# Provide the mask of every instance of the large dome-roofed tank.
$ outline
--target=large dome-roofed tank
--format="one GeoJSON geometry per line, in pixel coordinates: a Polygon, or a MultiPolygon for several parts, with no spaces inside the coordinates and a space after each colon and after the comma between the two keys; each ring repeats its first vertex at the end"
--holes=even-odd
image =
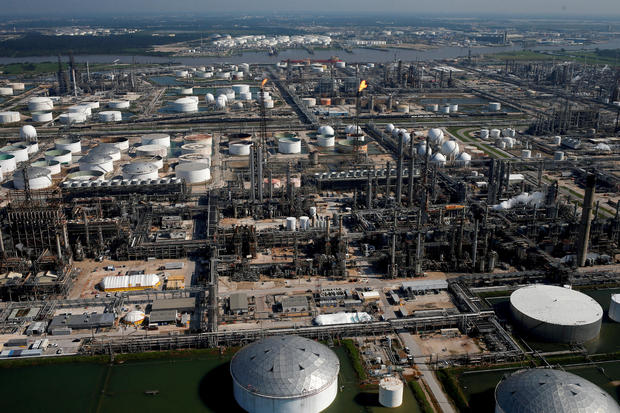
{"type": "Polygon", "coordinates": [[[580,292],[568,288],[539,284],[519,288],[510,295],[510,308],[514,319],[523,333],[544,341],[566,343],[582,343],[597,337],[600,331],[603,314],[602,307],[592,298],[580,292]]]}
{"type": "Polygon", "coordinates": [[[501,380],[495,390],[495,396],[496,402],[495,413],[598,413],[620,413],[620,408],[615,400],[605,391],[591,382],[574,374],[565,371],[542,368],[536,369],[520,370],[501,380]]]}
{"type": "Polygon", "coordinates": [[[327,408],[337,396],[338,386],[339,360],[335,353],[324,345],[309,339],[291,335],[287,336],[269,337],[246,346],[235,355],[230,363],[230,370],[233,380],[234,398],[242,408],[251,413],[317,413],[327,408]]]}
{"type": "Polygon", "coordinates": [[[444,134],[442,130],[438,128],[433,128],[428,131],[428,135],[429,143],[433,145],[441,145],[444,139],[444,134]]]}

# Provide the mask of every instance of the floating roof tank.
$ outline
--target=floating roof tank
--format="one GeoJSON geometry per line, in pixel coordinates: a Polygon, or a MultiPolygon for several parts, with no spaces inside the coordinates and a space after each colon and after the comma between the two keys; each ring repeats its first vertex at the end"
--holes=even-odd
{"type": "Polygon", "coordinates": [[[592,298],[582,293],[571,289],[548,285],[536,284],[520,288],[510,295],[510,306],[513,317],[525,334],[535,337],[540,340],[565,343],[582,343],[598,337],[603,315],[602,307],[592,298]]]}

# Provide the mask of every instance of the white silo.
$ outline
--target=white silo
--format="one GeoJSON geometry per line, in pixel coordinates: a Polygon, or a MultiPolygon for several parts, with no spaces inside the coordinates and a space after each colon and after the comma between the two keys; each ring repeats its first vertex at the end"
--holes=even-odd
{"type": "Polygon", "coordinates": [[[183,163],[177,165],[175,169],[175,177],[184,179],[188,184],[194,184],[205,183],[211,179],[210,170],[209,166],[205,163],[183,163]]]}
{"type": "Polygon", "coordinates": [[[328,408],[336,397],[338,392],[339,360],[335,353],[326,346],[312,340],[296,336],[275,336],[266,338],[248,345],[235,354],[230,364],[230,370],[233,381],[233,389],[235,400],[246,411],[253,413],[317,413],[328,408]]]}
{"type": "Polygon", "coordinates": [[[500,138],[501,134],[501,130],[496,128],[490,130],[490,138],[492,139],[496,139],[500,138]]]}
{"type": "Polygon", "coordinates": [[[26,146],[22,145],[17,146],[13,145],[7,145],[7,146],[0,148],[0,152],[13,155],[17,163],[24,162],[28,160],[28,151],[26,146]]]}
{"type": "Polygon", "coordinates": [[[37,132],[35,128],[31,125],[25,125],[20,128],[20,139],[22,139],[29,142],[32,141],[36,141],[37,139],[37,132]]]}
{"type": "Polygon", "coordinates": [[[450,105],[445,105],[441,107],[440,112],[440,113],[445,114],[450,114],[450,105]]]}
{"type": "Polygon", "coordinates": [[[226,108],[227,102],[227,100],[225,96],[224,95],[220,95],[216,100],[215,104],[215,108],[218,110],[222,110],[226,108]]]}
{"type": "Polygon", "coordinates": [[[122,112],[118,111],[102,111],[98,113],[99,120],[102,122],[115,122],[122,121],[122,112]]]}
{"type": "Polygon", "coordinates": [[[296,217],[287,217],[286,220],[286,229],[290,231],[295,231],[296,229],[297,220],[296,217]]]}
{"type": "Polygon", "coordinates": [[[0,152],[0,171],[5,174],[14,171],[16,168],[16,159],[14,155],[13,154],[5,153],[0,152]]]}
{"type": "Polygon", "coordinates": [[[481,129],[480,132],[480,138],[485,140],[489,138],[489,130],[487,129],[481,129]]]}
{"type": "Polygon", "coordinates": [[[53,110],[54,106],[53,101],[48,97],[32,97],[28,102],[28,110],[31,112],[40,112],[49,111],[53,110]]]}
{"type": "Polygon", "coordinates": [[[72,153],[81,153],[81,139],[77,137],[73,137],[69,138],[59,138],[54,141],[55,148],[59,150],[68,150],[72,153]]]}
{"type": "Polygon", "coordinates": [[[45,160],[50,161],[57,161],[62,164],[66,165],[71,164],[72,160],[72,154],[70,150],[62,149],[55,149],[44,152],[45,160]]]}
{"type": "Polygon", "coordinates": [[[51,122],[53,119],[53,113],[49,112],[39,112],[37,113],[32,113],[32,120],[33,122],[42,123],[51,122]]]}
{"type": "Polygon", "coordinates": [[[612,294],[609,308],[608,313],[610,319],[616,322],[620,322],[620,294],[612,294]]]}
{"type": "Polygon", "coordinates": [[[402,403],[403,397],[403,382],[396,377],[392,376],[388,376],[381,379],[379,385],[379,403],[383,406],[391,408],[399,407],[402,403]]]}
{"type": "Polygon", "coordinates": [[[520,288],[510,295],[510,308],[516,324],[528,335],[544,341],[567,343],[582,343],[598,337],[601,326],[603,311],[600,305],[592,298],[578,291],[566,288],[548,285],[536,284],[520,288]]]}
{"type": "Polygon", "coordinates": [[[7,111],[3,112],[0,112],[0,123],[4,124],[5,123],[10,123],[19,122],[21,119],[20,113],[15,111],[7,111]]]}
{"type": "Polygon", "coordinates": [[[156,165],[152,163],[142,162],[133,162],[123,166],[122,173],[123,179],[130,179],[128,180],[137,179],[141,180],[152,179],[158,179],[158,169],[156,165]]]}
{"type": "Polygon", "coordinates": [[[318,146],[325,147],[333,147],[335,144],[335,137],[332,135],[320,135],[318,136],[317,137],[317,142],[318,146]]]}
{"type": "Polygon", "coordinates": [[[450,111],[451,113],[455,113],[458,112],[459,108],[459,105],[457,104],[451,104],[449,105],[450,107],[450,111]]]}
{"type": "Polygon", "coordinates": [[[170,135],[162,133],[158,133],[154,134],[145,135],[141,136],[141,145],[159,145],[167,147],[170,147],[171,143],[170,142],[170,135]]]}
{"type": "Polygon", "coordinates": [[[301,139],[294,137],[286,137],[278,139],[278,152],[284,154],[297,154],[301,152],[301,139]]]}
{"type": "Polygon", "coordinates": [[[113,109],[128,109],[130,106],[130,102],[126,100],[115,100],[117,101],[112,101],[108,102],[108,108],[113,109]]]}
{"type": "Polygon", "coordinates": [[[111,172],[114,169],[112,157],[107,155],[92,153],[90,153],[85,156],[79,159],[78,163],[80,171],[99,171],[105,173],[111,172]]]}
{"type": "Polygon", "coordinates": [[[250,154],[250,148],[253,144],[246,142],[236,142],[234,143],[230,143],[229,146],[229,153],[230,155],[241,156],[246,156],[250,154]]]}
{"type": "Polygon", "coordinates": [[[311,219],[307,216],[300,216],[299,221],[299,226],[300,230],[305,230],[309,229],[310,225],[309,226],[310,220],[311,219]]]}
{"type": "MultiPolygon", "coordinates": [[[[51,173],[47,168],[33,167],[32,166],[27,168],[26,175],[27,175],[29,187],[33,190],[49,188],[53,184],[51,173]]],[[[25,169],[21,169],[13,173],[13,185],[17,190],[25,190],[25,169]]]]}
{"type": "Polygon", "coordinates": [[[154,144],[146,144],[148,145],[143,145],[136,147],[135,154],[136,152],[136,156],[159,156],[166,157],[168,152],[168,148],[166,146],[154,144]]]}

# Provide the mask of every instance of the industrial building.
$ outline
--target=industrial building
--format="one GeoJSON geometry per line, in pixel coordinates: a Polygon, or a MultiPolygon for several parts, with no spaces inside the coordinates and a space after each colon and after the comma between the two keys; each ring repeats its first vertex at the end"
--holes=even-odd
{"type": "Polygon", "coordinates": [[[235,399],[244,410],[252,413],[273,412],[283,413],[306,412],[317,413],[329,407],[337,395],[338,387],[339,360],[333,351],[323,345],[312,340],[296,336],[279,336],[266,338],[248,345],[234,355],[230,365],[235,399]]]}

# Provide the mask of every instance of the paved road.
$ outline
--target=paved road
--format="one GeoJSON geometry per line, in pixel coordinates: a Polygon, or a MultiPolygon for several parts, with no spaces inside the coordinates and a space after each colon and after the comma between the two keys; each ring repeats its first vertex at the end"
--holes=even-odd
{"type": "MultiPolygon", "coordinates": [[[[423,361],[416,361],[416,364],[421,373],[423,378],[434,397],[437,401],[443,413],[457,413],[448,400],[432,369],[423,361]]],[[[415,358],[421,358],[425,357],[410,333],[406,331],[399,331],[398,333],[404,345],[410,348],[411,352],[415,358]]]]}

